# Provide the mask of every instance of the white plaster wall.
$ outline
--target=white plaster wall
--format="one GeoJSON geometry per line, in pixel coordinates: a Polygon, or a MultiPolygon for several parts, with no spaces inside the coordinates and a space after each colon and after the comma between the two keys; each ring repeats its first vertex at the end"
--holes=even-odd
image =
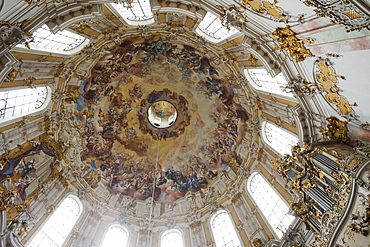
{"type": "Polygon", "coordinates": [[[342,95],[346,97],[351,104],[355,102],[359,105],[352,108],[355,110],[356,114],[360,116],[360,120],[363,122],[367,121],[370,122],[370,113],[369,109],[370,105],[370,69],[369,65],[370,59],[370,50],[361,50],[359,51],[355,51],[342,53],[340,54],[344,56],[337,59],[331,59],[334,63],[334,67],[338,75],[344,75],[346,78],[346,80],[339,80],[339,88],[343,90],[342,95]]]}

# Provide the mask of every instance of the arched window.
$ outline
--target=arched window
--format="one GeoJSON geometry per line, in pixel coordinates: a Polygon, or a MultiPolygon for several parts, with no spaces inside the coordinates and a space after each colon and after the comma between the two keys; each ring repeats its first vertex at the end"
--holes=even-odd
{"type": "MultiPolygon", "coordinates": [[[[150,0],[134,0],[128,5],[124,3],[119,3],[117,4],[113,3],[111,4],[116,10],[128,23],[128,24],[135,25],[139,25],[148,24],[150,23],[142,23],[143,21],[147,21],[153,19],[153,14],[151,9],[150,0]]],[[[150,21],[153,22],[154,20],[150,21]]]]}
{"type": "Polygon", "coordinates": [[[239,31],[235,28],[231,27],[229,31],[227,27],[223,26],[219,18],[208,11],[207,13],[200,24],[199,25],[197,29],[197,33],[201,35],[211,41],[215,43],[217,43],[229,37],[238,32],[239,31]],[[202,35],[202,34],[206,34],[207,36],[202,35]]]}
{"type": "Polygon", "coordinates": [[[175,246],[178,247],[182,247],[184,246],[183,242],[183,238],[181,232],[177,230],[173,229],[171,229],[166,231],[162,234],[160,247],[171,247],[175,246]]]}
{"type": "MultiPolygon", "coordinates": [[[[76,48],[82,44],[86,39],[82,36],[67,30],[58,31],[57,33],[53,34],[50,30],[48,26],[45,24],[39,28],[32,33],[34,41],[30,43],[30,48],[34,49],[57,52],[65,52],[70,51],[76,48]]],[[[22,45],[16,45],[19,47],[25,47],[22,45]]]]}
{"type": "Polygon", "coordinates": [[[211,219],[211,227],[213,236],[215,241],[216,247],[237,247],[242,246],[239,239],[236,231],[231,219],[229,215],[226,211],[222,210],[219,210],[211,219]]]}
{"type": "Polygon", "coordinates": [[[41,86],[43,87],[30,88],[14,89],[6,91],[0,91],[0,123],[11,118],[27,115],[42,110],[43,106],[47,105],[48,99],[50,100],[50,95],[49,90],[47,86],[41,86]]]}
{"type": "Polygon", "coordinates": [[[118,247],[126,247],[128,244],[128,239],[129,235],[128,230],[124,227],[120,225],[114,225],[110,227],[106,233],[102,244],[101,247],[109,247],[113,246],[118,247]]]}
{"type": "Polygon", "coordinates": [[[258,173],[254,173],[249,179],[249,183],[248,190],[252,197],[258,208],[274,231],[274,232],[280,239],[283,235],[282,231],[284,231],[287,229],[294,219],[294,217],[287,214],[289,210],[288,206],[270,184],[258,173]]]}
{"type": "Polygon", "coordinates": [[[298,140],[297,136],[286,130],[268,122],[264,122],[262,125],[263,127],[263,131],[264,135],[263,135],[265,142],[280,154],[283,155],[287,154],[291,154],[291,147],[298,144],[298,140]]]}
{"type": "Polygon", "coordinates": [[[62,246],[65,241],[73,228],[82,212],[82,206],[78,198],[73,196],[67,196],[62,202],[51,216],[41,228],[32,240],[27,246],[29,247],[58,246],[62,246]]]}
{"type": "Polygon", "coordinates": [[[284,91],[283,90],[283,89],[288,83],[286,79],[282,73],[279,74],[274,77],[273,77],[268,73],[266,69],[248,69],[244,71],[247,78],[251,80],[251,85],[258,90],[260,90],[264,91],[281,95],[284,95],[289,97],[293,97],[293,95],[284,91]]]}

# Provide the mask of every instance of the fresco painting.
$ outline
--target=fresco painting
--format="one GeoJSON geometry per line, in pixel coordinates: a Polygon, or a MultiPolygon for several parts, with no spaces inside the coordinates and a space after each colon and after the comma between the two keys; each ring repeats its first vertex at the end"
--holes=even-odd
{"type": "Polygon", "coordinates": [[[4,173],[0,174],[3,187],[9,190],[16,191],[14,201],[15,205],[19,205],[23,204],[28,196],[37,189],[38,185],[41,184],[48,178],[52,171],[52,164],[54,161],[54,154],[52,150],[47,147],[46,143],[41,143],[41,144],[25,152],[21,155],[15,158],[9,159],[5,169],[3,169],[4,173]]]}
{"type": "Polygon", "coordinates": [[[213,181],[220,171],[229,166],[238,166],[241,161],[236,151],[242,141],[248,114],[234,99],[235,95],[222,69],[212,65],[208,58],[191,46],[168,42],[154,35],[147,38],[139,37],[128,38],[97,62],[81,88],[82,94],[78,102],[77,117],[85,131],[85,147],[80,159],[91,166],[91,171],[85,175],[85,180],[95,189],[98,183],[103,184],[112,194],[120,194],[140,200],[151,198],[158,201],[171,202],[183,197],[187,193],[194,192],[206,187],[213,181]],[[147,118],[147,108],[158,100],[166,100],[177,108],[178,118],[172,126],[164,129],[158,129],[151,125],[147,118]]]}

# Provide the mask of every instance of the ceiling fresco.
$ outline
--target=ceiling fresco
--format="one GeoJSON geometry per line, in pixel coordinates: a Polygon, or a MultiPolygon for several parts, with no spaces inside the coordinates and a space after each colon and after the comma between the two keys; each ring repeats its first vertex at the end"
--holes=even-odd
{"type": "Polygon", "coordinates": [[[81,153],[81,160],[90,165],[92,169],[83,177],[93,189],[102,184],[113,194],[119,194],[141,200],[151,197],[158,201],[171,202],[183,197],[187,193],[197,191],[208,186],[221,170],[229,166],[237,166],[241,162],[236,151],[242,140],[248,115],[247,111],[236,103],[234,91],[222,69],[212,65],[208,58],[191,46],[165,41],[159,36],[154,35],[147,37],[132,37],[125,40],[98,61],[92,69],[89,77],[83,83],[77,107],[77,117],[84,129],[84,149],[81,153]],[[157,128],[149,122],[148,115],[154,112],[158,119],[174,114],[172,109],[159,108],[159,101],[169,102],[177,111],[177,119],[166,128],[157,128]],[[153,105],[152,110],[147,111],[153,105]]]}

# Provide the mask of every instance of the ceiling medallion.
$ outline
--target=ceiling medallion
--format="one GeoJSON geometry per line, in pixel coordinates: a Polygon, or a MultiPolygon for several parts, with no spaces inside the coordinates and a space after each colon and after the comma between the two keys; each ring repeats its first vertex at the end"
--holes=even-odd
{"type": "Polygon", "coordinates": [[[166,138],[176,137],[184,133],[185,127],[189,125],[191,117],[188,112],[188,101],[182,96],[174,92],[172,92],[168,89],[164,89],[160,91],[153,90],[146,98],[141,101],[141,107],[139,111],[138,116],[140,123],[140,129],[144,134],[149,133],[155,140],[168,139],[166,138]]]}

